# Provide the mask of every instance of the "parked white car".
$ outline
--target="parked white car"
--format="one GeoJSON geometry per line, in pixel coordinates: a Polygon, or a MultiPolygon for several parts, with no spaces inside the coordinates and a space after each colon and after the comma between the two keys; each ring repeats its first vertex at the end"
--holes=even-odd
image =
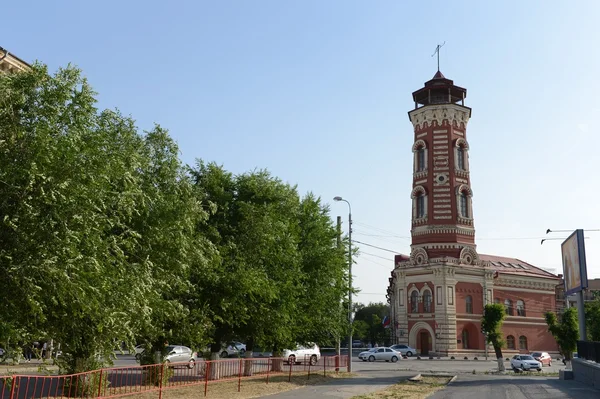
{"type": "Polygon", "coordinates": [[[373,362],[377,360],[389,362],[396,362],[403,357],[400,353],[388,347],[376,347],[378,348],[373,348],[367,351],[361,352],[358,357],[362,360],[365,361],[373,362]]]}
{"type": "Polygon", "coordinates": [[[542,370],[542,366],[541,362],[537,361],[530,355],[515,355],[511,360],[511,365],[512,369],[516,372],[520,370],[527,371],[533,369],[540,371],[542,370]]]}
{"type": "Polygon", "coordinates": [[[220,356],[222,358],[226,358],[232,356],[236,356],[239,354],[241,356],[245,355],[246,350],[246,346],[244,343],[238,342],[231,342],[221,351],[220,356]]]}
{"type": "Polygon", "coordinates": [[[305,346],[299,345],[293,350],[287,349],[283,351],[283,357],[287,359],[288,363],[308,362],[312,365],[316,365],[321,356],[320,349],[318,345],[314,344],[310,344],[305,346]]]}

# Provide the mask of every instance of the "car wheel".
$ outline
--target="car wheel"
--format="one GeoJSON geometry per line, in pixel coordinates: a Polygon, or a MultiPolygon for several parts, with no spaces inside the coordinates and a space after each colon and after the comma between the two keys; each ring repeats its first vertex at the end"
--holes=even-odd
{"type": "Polygon", "coordinates": [[[227,351],[223,351],[220,355],[221,358],[226,358],[228,357],[228,353],[227,351]]]}
{"type": "Polygon", "coordinates": [[[548,367],[552,367],[552,363],[551,361],[548,363],[548,367]]]}
{"type": "Polygon", "coordinates": [[[245,356],[244,355],[246,351],[245,349],[241,349],[239,352],[241,356],[245,356]]]}
{"type": "Polygon", "coordinates": [[[296,360],[296,359],[295,355],[290,355],[288,359],[288,363],[291,364],[295,364],[296,360]]]}
{"type": "Polygon", "coordinates": [[[188,363],[188,367],[189,369],[193,369],[195,366],[195,361],[194,359],[190,359],[188,363]]]}
{"type": "Polygon", "coordinates": [[[369,362],[373,362],[375,361],[375,357],[372,355],[370,356],[369,356],[368,360],[369,362]]]}
{"type": "Polygon", "coordinates": [[[410,351],[406,352],[406,356],[409,357],[413,356],[412,355],[412,353],[413,352],[410,351]]]}
{"type": "Polygon", "coordinates": [[[398,357],[397,356],[393,356],[391,359],[392,362],[394,363],[398,361],[398,357]]]}
{"type": "Polygon", "coordinates": [[[317,364],[318,363],[318,359],[316,355],[312,355],[310,358],[310,365],[314,365],[313,366],[317,364]]]}

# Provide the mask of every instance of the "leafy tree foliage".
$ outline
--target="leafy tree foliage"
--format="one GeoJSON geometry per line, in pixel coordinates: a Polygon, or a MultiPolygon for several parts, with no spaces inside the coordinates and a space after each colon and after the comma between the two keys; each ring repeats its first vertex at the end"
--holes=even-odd
{"type": "Polygon", "coordinates": [[[362,304],[357,304],[356,308],[356,312],[353,325],[355,330],[357,333],[357,337],[364,341],[368,341],[372,345],[384,343],[385,344],[389,343],[389,331],[383,327],[382,322],[385,316],[389,314],[389,307],[380,301],[379,303],[370,303],[366,307],[362,304]]]}
{"type": "Polygon", "coordinates": [[[185,277],[190,260],[197,257],[197,244],[190,233],[205,215],[192,191],[193,187],[183,174],[177,155],[177,147],[159,126],[144,136],[139,134],[132,119],[113,111],[98,112],[95,106],[95,94],[76,68],[61,69],[52,77],[42,65],[35,65],[30,72],[0,76],[0,198],[3,219],[0,228],[0,266],[5,277],[0,283],[0,293],[3,305],[0,311],[3,339],[30,339],[35,336],[49,336],[61,343],[65,355],[61,360],[62,366],[72,372],[97,367],[103,359],[109,359],[119,341],[132,341],[138,332],[160,313],[185,313],[178,302],[172,300],[174,293],[185,288],[185,277]]]}
{"type": "Polygon", "coordinates": [[[545,319],[548,326],[548,331],[553,335],[566,361],[571,360],[572,354],[576,349],[579,336],[579,329],[576,308],[571,307],[565,310],[560,316],[560,321],[555,313],[550,311],[545,313],[545,319]]]}
{"type": "Polygon", "coordinates": [[[585,303],[586,329],[589,341],[593,341],[600,342],[600,298],[596,298],[596,299],[590,302],[585,303]]]}
{"type": "Polygon", "coordinates": [[[178,147],[160,125],[147,132],[140,132],[132,119],[112,110],[97,110],[94,92],[78,70],[69,66],[51,75],[44,65],[36,65],[28,72],[0,76],[0,268],[0,342],[25,342],[48,337],[63,345],[60,366],[69,373],[92,369],[108,361],[122,340],[132,347],[136,343],[145,343],[151,353],[164,349],[166,341],[188,344],[198,349],[211,342],[212,353],[219,353],[222,343],[235,338],[247,340],[249,354],[254,344],[277,350],[312,341],[329,343],[348,326],[341,305],[347,293],[347,269],[344,250],[335,244],[338,237],[327,207],[313,193],[301,198],[295,188],[263,170],[234,175],[216,164],[199,161],[194,169],[182,164],[178,157],[178,147]]]}
{"type": "Polygon", "coordinates": [[[486,337],[486,342],[492,344],[495,351],[499,369],[500,372],[505,370],[503,359],[502,348],[505,344],[501,328],[506,315],[504,306],[501,304],[487,304],[484,309],[484,313],[481,322],[482,333],[484,333],[486,337]]]}

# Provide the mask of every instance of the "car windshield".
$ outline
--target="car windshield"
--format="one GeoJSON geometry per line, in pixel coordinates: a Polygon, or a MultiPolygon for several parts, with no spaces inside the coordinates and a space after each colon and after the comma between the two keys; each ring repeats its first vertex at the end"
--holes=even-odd
{"type": "Polygon", "coordinates": [[[539,352],[535,352],[530,355],[533,357],[541,357],[542,354],[539,352]]]}
{"type": "Polygon", "coordinates": [[[532,356],[526,355],[528,356],[521,356],[521,360],[534,360],[532,356]]]}
{"type": "Polygon", "coordinates": [[[175,347],[176,346],[167,346],[166,348],[166,352],[169,353],[173,351],[174,351],[175,347]]]}

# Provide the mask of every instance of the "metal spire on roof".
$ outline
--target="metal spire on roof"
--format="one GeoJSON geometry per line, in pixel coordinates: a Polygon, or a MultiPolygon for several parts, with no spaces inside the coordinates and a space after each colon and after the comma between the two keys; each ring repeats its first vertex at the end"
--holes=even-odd
{"type": "Polygon", "coordinates": [[[437,54],[437,68],[438,72],[440,71],[439,58],[440,52],[441,46],[442,48],[445,44],[445,40],[444,43],[440,45],[440,44],[437,45],[435,50],[433,54],[432,53],[432,57],[437,54]]]}

